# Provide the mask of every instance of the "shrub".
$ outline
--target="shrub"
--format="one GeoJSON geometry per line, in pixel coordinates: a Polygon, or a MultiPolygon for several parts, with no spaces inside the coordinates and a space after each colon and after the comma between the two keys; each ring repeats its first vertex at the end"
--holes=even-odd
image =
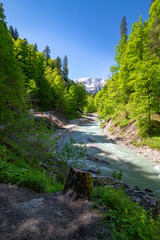
{"type": "Polygon", "coordinates": [[[115,179],[120,180],[118,181],[122,180],[122,171],[120,170],[121,171],[114,170],[112,174],[111,173],[111,177],[113,177],[115,179]]]}
{"type": "Polygon", "coordinates": [[[30,166],[26,166],[26,168],[21,167],[11,163],[0,161],[0,182],[10,183],[13,184],[17,184],[17,185],[29,188],[39,193],[42,192],[54,192],[61,191],[63,187],[62,184],[58,183],[45,174],[41,171],[36,169],[30,168],[30,166]]]}
{"type": "Polygon", "coordinates": [[[104,215],[103,219],[103,223],[110,231],[111,239],[115,239],[120,240],[120,239],[127,240],[133,239],[138,240],[151,240],[149,239],[155,240],[159,239],[160,233],[160,215],[155,220],[141,207],[140,207],[129,198],[122,189],[105,188],[101,188],[103,187],[93,190],[93,198],[98,197],[99,201],[98,201],[100,205],[107,206],[108,209],[104,215]]]}
{"type": "Polygon", "coordinates": [[[120,123],[120,127],[122,128],[126,126],[127,124],[128,126],[129,120],[125,118],[126,119],[122,119],[124,120],[120,123]]]}

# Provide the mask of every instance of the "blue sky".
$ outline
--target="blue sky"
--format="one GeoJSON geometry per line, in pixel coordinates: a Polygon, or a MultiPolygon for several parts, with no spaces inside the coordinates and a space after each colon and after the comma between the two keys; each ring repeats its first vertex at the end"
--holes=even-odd
{"type": "Polygon", "coordinates": [[[3,3],[7,24],[17,28],[21,38],[26,38],[31,43],[37,43],[39,51],[43,51],[46,45],[49,45],[51,52],[51,57],[55,58],[59,55],[62,59],[67,54],[69,65],[69,78],[74,79],[84,77],[97,77],[108,78],[110,66],[114,63],[115,47],[118,43],[120,39],[120,24],[123,17],[125,15],[127,19],[128,34],[130,33],[131,25],[138,20],[141,14],[144,20],[147,20],[149,16],[149,7],[151,0],[0,0],[3,3]]]}

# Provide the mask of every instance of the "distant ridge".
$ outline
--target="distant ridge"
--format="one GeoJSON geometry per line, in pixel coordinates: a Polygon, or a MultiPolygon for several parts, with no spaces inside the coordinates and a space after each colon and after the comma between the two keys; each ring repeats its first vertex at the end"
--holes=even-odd
{"type": "Polygon", "coordinates": [[[99,78],[90,77],[86,78],[82,78],[73,80],[77,83],[83,82],[84,85],[87,92],[91,94],[94,94],[100,91],[101,89],[105,84],[106,80],[102,78],[99,78]]]}

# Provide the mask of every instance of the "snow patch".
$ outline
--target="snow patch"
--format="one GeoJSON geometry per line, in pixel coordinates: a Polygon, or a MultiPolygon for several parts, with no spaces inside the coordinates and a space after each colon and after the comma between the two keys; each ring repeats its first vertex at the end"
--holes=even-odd
{"type": "Polygon", "coordinates": [[[95,78],[91,77],[93,78],[85,78],[75,79],[74,82],[78,83],[82,82],[84,84],[86,91],[90,93],[90,94],[94,94],[100,91],[101,89],[105,84],[106,80],[102,78],[95,78]]]}

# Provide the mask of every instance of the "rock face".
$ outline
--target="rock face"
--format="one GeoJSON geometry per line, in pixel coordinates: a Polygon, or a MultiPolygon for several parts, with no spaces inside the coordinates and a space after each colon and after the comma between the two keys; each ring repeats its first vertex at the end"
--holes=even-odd
{"type": "Polygon", "coordinates": [[[66,199],[69,200],[85,199],[90,200],[93,187],[93,181],[92,174],[86,171],[81,170],[76,168],[71,167],[69,172],[65,186],[62,194],[63,194],[66,199]]]}
{"type": "Polygon", "coordinates": [[[94,94],[101,90],[101,89],[105,84],[106,80],[101,78],[79,78],[81,79],[77,79],[73,80],[77,83],[78,83],[82,82],[84,85],[87,92],[91,94],[94,94]]]}

